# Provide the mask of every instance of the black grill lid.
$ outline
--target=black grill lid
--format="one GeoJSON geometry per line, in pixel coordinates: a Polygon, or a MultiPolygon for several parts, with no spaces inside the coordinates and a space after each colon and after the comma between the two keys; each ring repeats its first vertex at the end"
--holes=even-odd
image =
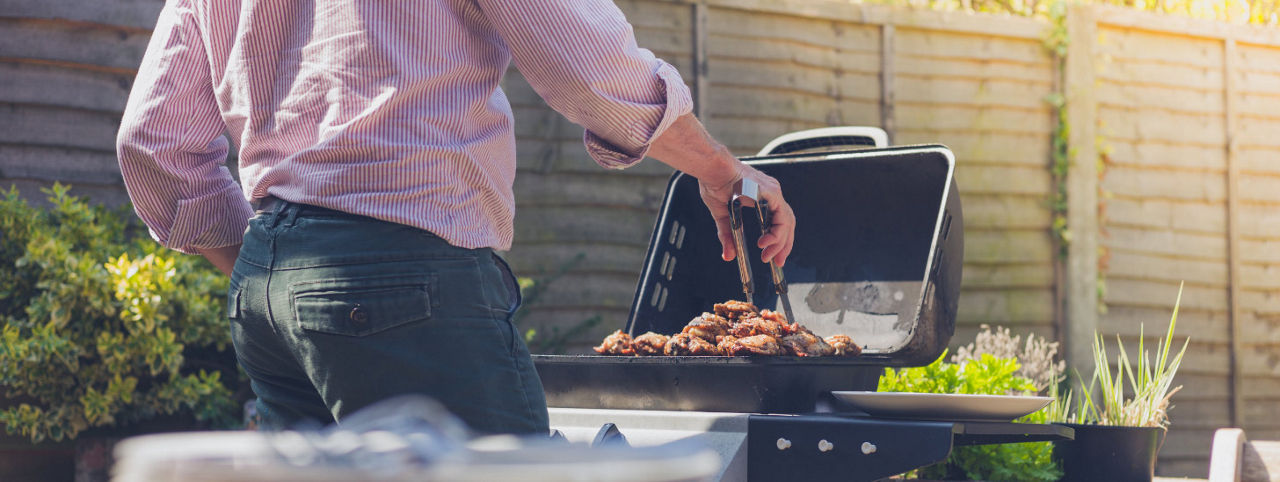
{"type": "MultiPolygon", "coordinates": [[[[954,181],[955,158],[945,146],[930,145],[838,152],[768,156],[743,160],[779,180],[798,220],[795,245],[784,271],[797,321],[823,336],[841,333],[848,335],[868,353],[890,365],[924,365],[936,359],[954,331],[963,256],[963,223],[958,193],[954,181]]],[[[626,329],[634,336],[650,331],[668,334],[678,332],[691,318],[726,299],[743,299],[735,263],[719,260],[720,248],[713,221],[699,197],[696,179],[679,172],[672,177],[655,226],[626,329]]],[[[746,215],[746,232],[755,279],[755,302],[762,308],[778,308],[767,264],[761,263],[754,241],[761,233],[753,215],[746,215]]]]}

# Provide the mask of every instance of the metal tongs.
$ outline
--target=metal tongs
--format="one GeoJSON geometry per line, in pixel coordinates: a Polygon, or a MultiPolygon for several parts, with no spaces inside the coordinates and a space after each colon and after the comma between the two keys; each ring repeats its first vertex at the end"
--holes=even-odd
{"type": "MultiPolygon", "coordinates": [[[[753,296],[754,291],[752,271],[748,257],[743,226],[743,198],[751,199],[755,203],[762,234],[767,233],[771,225],[772,214],[767,201],[759,197],[759,186],[754,180],[743,178],[740,193],[733,196],[728,204],[732,232],[737,254],[736,258],[746,302],[754,305],[753,296]]],[[[787,295],[787,287],[781,267],[771,260],[770,265],[773,284],[788,322],[794,323],[797,321],[794,317],[791,305],[787,295]]]]}

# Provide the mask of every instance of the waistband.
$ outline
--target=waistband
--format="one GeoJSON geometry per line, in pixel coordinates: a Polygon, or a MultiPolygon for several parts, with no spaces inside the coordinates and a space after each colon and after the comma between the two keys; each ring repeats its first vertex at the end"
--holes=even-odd
{"type": "Polygon", "coordinates": [[[252,206],[256,215],[277,212],[286,209],[291,206],[295,206],[299,215],[308,214],[331,215],[356,216],[356,215],[342,211],[300,203],[296,203],[277,198],[273,196],[269,196],[255,201],[252,206]]]}

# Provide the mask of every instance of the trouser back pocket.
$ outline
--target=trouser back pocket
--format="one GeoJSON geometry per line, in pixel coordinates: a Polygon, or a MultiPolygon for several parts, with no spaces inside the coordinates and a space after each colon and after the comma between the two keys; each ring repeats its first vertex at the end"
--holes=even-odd
{"type": "Polygon", "coordinates": [[[431,317],[430,281],[427,276],[401,276],[342,278],[300,282],[289,286],[295,318],[302,329],[313,332],[349,336],[366,336],[409,323],[426,320],[431,317]]]}

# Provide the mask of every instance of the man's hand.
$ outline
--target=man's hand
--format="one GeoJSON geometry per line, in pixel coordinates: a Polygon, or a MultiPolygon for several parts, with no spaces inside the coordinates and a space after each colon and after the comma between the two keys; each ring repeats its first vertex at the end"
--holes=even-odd
{"type": "MultiPolygon", "coordinates": [[[[763,233],[756,245],[762,249],[761,261],[767,263],[774,259],[779,266],[783,266],[793,247],[795,222],[794,213],[783,197],[780,185],[776,180],[747,165],[740,163],[740,177],[732,183],[716,186],[700,181],[699,186],[702,199],[715,220],[717,229],[717,235],[722,245],[722,260],[732,261],[737,255],[732,233],[728,204],[741,185],[741,180],[745,177],[756,182],[759,186],[759,197],[768,202],[772,212],[771,226],[761,228],[763,233]]],[[[752,206],[753,202],[744,205],[752,206]]]]}
{"type": "Polygon", "coordinates": [[[715,220],[718,237],[722,245],[722,260],[731,261],[737,256],[729,220],[728,203],[741,184],[742,179],[749,178],[759,185],[759,197],[768,202],[772,212],[772,224],[756,243],[762,250],[762,262],[774,261],[781,267],[792,250],[794,242],[795,217],[791,208],[784,198],[779,183],[774,179],[734,158],[724,146],[715,141],[695,117],[689,114],[679,118],[652,144],[649,155],[698,179],[701,197],[715,220]]]}
{"type": "Polygon", "coordinates": [[[221,272],[230,277],[236,260],[239,254],[241,243],[236,245],[217,248],[198,248],[196,249],[201,255],[207,259],[221,272]]]}

